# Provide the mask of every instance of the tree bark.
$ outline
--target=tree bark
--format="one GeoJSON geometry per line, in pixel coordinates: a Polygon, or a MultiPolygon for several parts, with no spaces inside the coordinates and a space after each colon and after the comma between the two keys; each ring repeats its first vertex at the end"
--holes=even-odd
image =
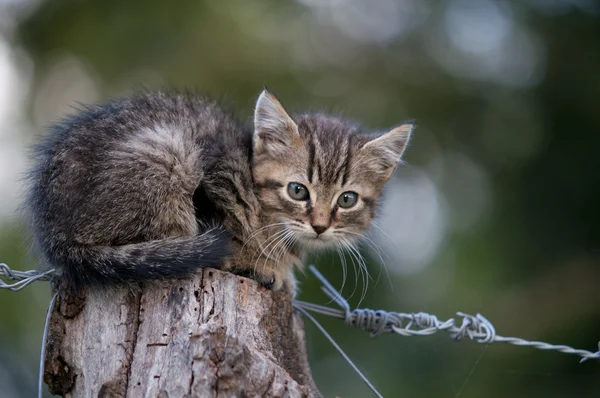
{"type": "Polygon", "coordinates": [[[267,291],[254,281],[212,269],[205,269],[189,280],[145,284],[139,288],[83,289],[76,293],[68,289],[61,289],[51,317],[48,337],[44,379],[51,393],[71,397],[209,397],[224,396],[309,397],[320,396],[312,379],[307,359],[302,320],[294,314],[289,293],[267,291]]]}

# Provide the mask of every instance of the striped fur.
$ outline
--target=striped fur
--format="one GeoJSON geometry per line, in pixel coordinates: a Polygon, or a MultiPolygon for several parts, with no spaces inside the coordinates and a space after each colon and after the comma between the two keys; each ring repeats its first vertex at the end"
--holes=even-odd
{"type": "Polygon", "coordinates": [[[35,149],[35,166],[30,173],[25,209],[38,247],[47,263],[59,267],[63,276],[76,285],[123,283],[186,276],[200,267],[222,267],[237,273],[251,275],[265,285],[278,290],[286,285],[293,289],[292,265],[300,265],[302,255],[307,249],[327,247],[339,236],[363,233],[374,215],[381,189],[397,164],[408,139],[411,126],[405,125],[383,135],[365,134],[358,126],[324,115],[299,115],[291,118],[275,97],[264,91],[257,102],[253,132],[213,101],[190,94],[155,92],[84,109],[50,128],[49,133],[35,149]],[[334,202],[345,189],[359,193],[358,205],[351,209],[339,209],[334,202]],[[311,199],[299,202],[287,194],[289,182],[300,182],[309,188],[311,199]],[[323,227],[326,231],[317,235],[313,226],[323,227]]]}

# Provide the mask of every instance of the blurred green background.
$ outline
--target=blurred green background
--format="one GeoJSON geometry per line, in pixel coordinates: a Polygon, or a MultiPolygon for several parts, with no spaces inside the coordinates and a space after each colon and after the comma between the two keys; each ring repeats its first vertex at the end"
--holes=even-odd
{"type": "MultiPolygon", "coordinates": [[[[28,163],[26,148],[43,132],[43,126],[72,111],[74,103],[91,103],[126,94],[140,87],[190,87],[230,100],[244,117],[250,117],[256,97],[265,83],[291,109],[322,109],[343,114],[373,129],[389,128],[408,118],[417,119],[418,128],[401,168],[390,185],[386,203],[370,239],[377,245],[384,263],[372,249],[364,248],[372,279],[362,306],[407,312],[426,311],[446,320],[457,311],[484,314],[502,335],[566,344],[594,351],[600,338],[600,3],[593,0],[404,0],[194,1],[123,0],[81,1],[0,0],[0,260],[19,270],[35,268],[38,260],[29,253],[29,238],[17,208],[23,188],[20,178],[28,163]]],[[[469,341],[453,342],[445,335],[407,338],[388,334],[372,340],[362,331],[348,329],[339,321],[323,319],[323,324],[386,397],[600,397],[600,363],[592,360],[580,365],[577,357],[497,344],[486,347],[469,341]]],[[[41,283],[20,293],[0,292],[0,397],[28,397],[34,394],[43,320],[49,299],[49,289],[41,283]]],[[[307,324],[308,349],[315,380],[325,396],[368,397],[371,393],[311,324],[307,324]]],[[[336,287],[342,284],[341,260],[334,255],[323,255],[316,263],[336,287]]],[[[314,278],[302,277],[302,299],[327,304],[314,278]]],[[[343,293],[357,306],[363,286],[351,271],[343,293]]]]}

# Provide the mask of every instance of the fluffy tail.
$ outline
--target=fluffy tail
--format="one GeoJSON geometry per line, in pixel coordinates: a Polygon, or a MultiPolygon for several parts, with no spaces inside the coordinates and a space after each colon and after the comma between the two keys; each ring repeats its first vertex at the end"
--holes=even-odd
{"type": "Polygon", "coordinates": [[[67,249],[64,254],[51,256],[51,262],[58,266],[66,277],[76,286],[123,283],[127,283],[168,278],[178,278],[188,276],[196,269],[211,267],[216,268],[222,265],[223,261],[230,253],[230,235],[223,230],[214,228],[192,237],[173,238],[118,246],[100,246],[96,247],[72,246],[67,249]]]}

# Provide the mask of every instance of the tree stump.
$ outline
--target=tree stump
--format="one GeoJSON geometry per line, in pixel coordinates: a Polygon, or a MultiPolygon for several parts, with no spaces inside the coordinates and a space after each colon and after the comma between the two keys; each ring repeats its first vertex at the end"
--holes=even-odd
{"type": "Polygon", "coordinates": [[[139,288],[83,289],[77,293],[61,289],[51,316],[47,345],[44,380],[51,393],[68,397],[256,397],[309,397],[320,396],[312,379],[306,355],[303,322],[293,311],[289,293],[268,291],[252,280],[212,269],[205,269],[189,280],[167,281],[143,285],[139,288]]]}

